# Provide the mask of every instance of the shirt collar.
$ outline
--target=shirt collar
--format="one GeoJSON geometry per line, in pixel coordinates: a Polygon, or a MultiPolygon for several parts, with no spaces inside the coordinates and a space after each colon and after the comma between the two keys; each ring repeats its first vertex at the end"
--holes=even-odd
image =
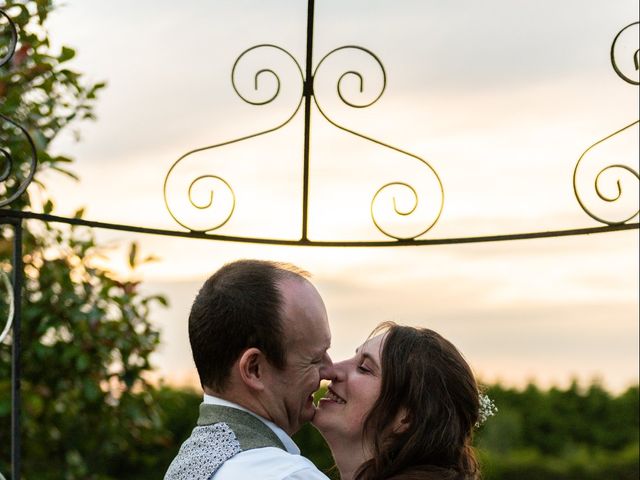
{"type": "Polygon", "coordinates": [[[287,433],[273,422],[264,418],[245,408],[235,403],[215,396],[209,395],[205,393],[204,396],[204,403],[229,407],[244,411],[254,416],[260,420],[274,432],[286,448],[287,452],[296,455],[300,455],[300,450],[295,443],[287,433]]]}

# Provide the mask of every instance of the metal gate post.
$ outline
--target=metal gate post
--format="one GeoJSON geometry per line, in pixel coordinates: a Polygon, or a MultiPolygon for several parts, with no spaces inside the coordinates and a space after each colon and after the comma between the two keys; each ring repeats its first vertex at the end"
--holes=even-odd
{"type": "Polygon", "coordinates": [[[21,311],[23,272],[22,241],[22,220],[14,222],[13,255],[13,262],[12,275],[14,310],[12,342],[12,411],[11,426],[12,446],[11,450],[12,474],[12,480],[20,480],[21,458],[21,364],[20,360],[21,354],[21,311]]]}

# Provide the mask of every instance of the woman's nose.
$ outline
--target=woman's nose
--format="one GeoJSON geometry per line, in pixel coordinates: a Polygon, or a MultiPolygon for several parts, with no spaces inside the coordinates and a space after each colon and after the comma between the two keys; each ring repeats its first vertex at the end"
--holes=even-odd
{"type": "Polygon", "coordinates": [[[347,366],[347,361],[342,361],[344,362],[333,363],[331,367],[331,373],[332,375],[330,379],[333,382],[338,382],[346,380],[347,366]]]}

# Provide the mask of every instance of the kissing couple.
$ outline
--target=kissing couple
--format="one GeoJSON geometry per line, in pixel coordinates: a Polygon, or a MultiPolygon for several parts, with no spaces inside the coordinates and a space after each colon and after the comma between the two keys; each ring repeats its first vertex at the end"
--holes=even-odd
{"type": "Polygon", "coordinates": [[[479,468],[471,444],[473,430],[490,411],[468,364],[451,343],[432,330],[397,325],[390,322],[381,324],[356,348],[354,357],[334,364],[327,353],[332,341],[324,303],[305,272],[291,265],[257,260],[241,260],[223,266],[204,283],[193,304],[189,318],[189,337],[194,360],[204,392],[197,425],[171,464],[164,480],[315,480],[328,478],[301,454],[291,437],[305,422],[312,422],[329,444],[342,480],[396,480],[405,479],[472,480],[480,477],[479,468]],[[313,396],[322,380],[329,381],[326,395],[316,407],[313,396]]]}

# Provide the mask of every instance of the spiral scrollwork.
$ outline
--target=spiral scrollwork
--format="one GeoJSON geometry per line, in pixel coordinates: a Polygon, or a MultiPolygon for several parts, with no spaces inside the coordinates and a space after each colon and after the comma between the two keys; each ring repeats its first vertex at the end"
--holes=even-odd
{"type": "MultiPolygon", "coordinates": [[[[367,59],[373,62],[377,69],[379,69],[380,79],[379,84],[372,88],[370,92],[365,92],[365,79],[361,72],[354,70],[349,70],[341,74],[338,78],[336,85],[336,89],[338,96],[342,102],[351,107],[356,108],[365,108],[371,106],[379,100],[385,91],[387,79],[386,72],[381,61],[374,53],[367,49],[359,46],[351,45],[347,45],[335,49],[326,54],[318,63],[314,71],[313,76],[315,81],[322,66],[328,59],[337,57],[340,53],[346,53],[350,51],[364,55],[363,59],[367,59]],[[350,78],[356,80],[358,85],[358,93],[363,96],[369,96],[373,98],[369,100],[353,101],[349,100],[348,96],[345,92],[346,88],[345,85],[350,78]]],[[[318,105],[317,93],[314,98],[318,105]]]]}
{"type": "Polygon", "coordinates": [[[221,227],[227,223],[233,214],[236,203],[236,196],[229,183],[219,176],[213,175],[201,175],[189,182],[189,175],[185,176],[185,172],[178,172],[170,178],[166,177],[165,192],[170,189],[172,181],[181,185],[188,184],[186,197],[173,196],[171,205],[167,204],[168,211],[180,225],[192,231],[210,231],[221,227]]]}
{"type": "MultiPolygon", "coordinates": [[[[326,112],[315,92],[314,99],[315,104],[322,116],[335,127],[366,140],[417,160],[426,167],[428,181],[433,187],[428,190],[435,193],[428,204],[429,208],[419,209],[419,195],[417,189],[405,182],[397,181],[387,183],[378,189],[373,196],[370,206],[370,213],[373,224],[380,232],[389,237],[398,240],[414,239],[424,234],[434,226],[440,217],[444,203],[444,191],[441,180],[433,167],[421,157],[350,129],[334,121],[326,112]],[[404,224],[410,215],[421,215],[419,222],[411,218],[412,229],[401,226],[405,233],[401,234],[392,232],[399,220],[404,224]],[[403,205],[408,198],[408,207],[403,205]],[[403,206],[398,205],[402,200],[403,206]]],[[[363,47],[349,45],[334,49],[321,59],[314,72],[314,81],[318,76],[324,63],[333,56],[351,51],[364,55],[378,69],[380,77],[376,86],[365,93],[365,79],[362,73],[353,69],[347,70],[338,77],[336,88],[338,96],[343,103],[354,108],[366,108],[377,102],[386,90],[387,76],[383,64],[374,53],[363,47]],[[356,79],[359,94],[366,95],[368,92],[369,97],[359,102],[347,98],[344,84],[347,78],[356,79]]]]}
{"type": "MultiPolygon", "coordinates": [[[[597,159],[600,148],[600,156],[609,158],[614,155],[619,155],[614,142],[618,139],[625,151],[629,151],[629,146],[637,148],[638,128],[639,120],[600,140],[586,149],[579,159],[574,170],[573,179],[574,194],[582,209],[590,216],[597,221],[609,225],[619,225],[627,222],[640,213],[637,206],[637,192],[628,196],[632,200],[625,205],[624,211],[608,212],[608,215],[603,215],[600,211],[596,212],[596,206],[594,200],[599,199],[605,203],[598,210],[605,210],[607,205],[622,203],[624,193],[623,182],[630,188],[634,183],[637,189],[640,178],[639,172],[627,165],[620,163],[611,164],[601,168],[590,166],[585,166],[585,160],[591,157],[597,159]],[[579,188],[578,176],[583,168],[587,170],[586,175],[594,178],[593,193],[589,199],[587,193],[579,188]]],[[[635,159],[638,155],[636,150],[635,159]]]]}
{"type": "Polygon", "coordinates": [[[7,336],[11,328],[13,322],[14,314],[14,296],[13,287],[9,279],[7,274],[4,270],[0,269],[0,276],[1,280],[0,283],[5,290],[7,294],[7,307],[8,311],[6,321],[3,329],[0,333],[0,345],[7,336]]]}
{"type": "MultiPolygon", "coordinates": [[[[193,161],[200,152],[242,141],[277,130],[291,121],[299,110],[305,97],[311,97],[322,116],[330,123],[339,129],[416,160],[426,167],[430,192],[437,192],[429,202],[421,201],[420,206],[428,204],[429,208],[419,208],[419,190],[401,180],[385,184],[375,193],[371,202],[371,217],[374,225],[382,234],[397,240],[413,239],[425,233],[434,226],[441,214],[444,202],[444,191],[440,179],[431,165],[418,156],[342,126],[329,117],[318,99],[316,81],[329,63],[340,60],[343,54],[356,53],[379,73],[377,80],[365,79],[364,71],[371,71],[361,64],[354,68],[345,68],[337,78],[336,87],[337,96],[348,107],[359,109],[369,107],[378,101],[386,90],[387,76],[383,64],[374,53],[365,48],[353,45],[339,47],[329,52],[318,62],[309,79],[305,79],[301,67],[292,55],[280,47],[270,44],[262,44],[244,50],[234,62],[231,72],[231,81],[233,89],[242,100],[250,105],[261,106],[275,102],[283,90],[283,81],[278,69],[261,65],[252,69],[256,62],[251,60],[258,52],[268,51],[281,57],[294,66],[300,79],[300,96],[295,98],[297,103],[290,116],[273,128],[230,141],[193,150],[185,154],[174,163],[165,177],[164,190],[165,206],[176,222],[189,230],[206,232],[217,229],[228,222],[235,208],[236,197],[229,183],[219,176],[212,174],[198,176],[195,181],[182,162],[190,156],[193,161]],[[414,228],[410,234],[392,233],[393,227],[388,225],[389,213],[398,220],[414,215],[413,222],[419,217],[420,228],[414,228]],[[180,191],[187,191],[187,195],[170,195],[176,188],[180,191]],[[407,194],[411,200],[409,208],[404,208],[407,194]],[[221,203],[227,204],[222,214],[219,209],[221,203]],[[195,226],[189,218],[197,217],[195,226]]],[[[310,63],[307,67],[310,73],[310,63]]]]}
{"type": "Polygon", "coordinates": [[[0,162],[2,162],[3,166],[2,172],[0,174],[0,182],[6,181],[10,174],[13,166],[13,160],[12,156],[10,152],[0,147],[0,162]]]}
{"type": "Polygon", "coordinates": [[[2,17],[6,20],[9,27],[9,45],[7,45],[5,54],[0,57],[0,67],[4,66],[8,62],[10,61],[14,54],[17,44],[17,31],[14,23],[12,20],[4,11],[0,10],[0,17],[2,17]]]}
{"type": "MultiPolygon", "coordinates": [[[[8,205],[22,195],[33,179],[37,163],[37,154],[32,138],[24,128],[5,115],[0,114],[0,207],[8,205]]],[[[3,28],[9,28],[9,44],[5,47],[6,51],[0,59],[0,67],[5,66],[14,55],[17,43],[17,32],[14,22],[6,13],[0,10],[0,18],[4,19],[3,28]]]]}
{"type": "Polygon", "coordinates": [[[182,226],[192,231],[208,232],[219,228],[226,224],[232,216],[236,206],[236,196],[230,184],[220,176],[212,174],[201,175],[192,180],[190,169],[184,165],[186,159],[196,160],[201,152],[236,143],[275,131],[283,127],[293,119],[302,105],[304,76],[299,64],[291,54],[282,48],[271,44],[262,44],[247,49],[240,54],[233,64],[231,75],[232,86],[237,95],[245,102],[252,105],[261,106],[274,102],[282,91],[283,80],[275,68],[257,68],[251,72],[250,65],[250,57],[259,51],[269,51],[279,56],[287,62],[292,61],[296,77],[299,76],[299,95],[292,96],[294,105],[291,113],[281,122],[272,128],[229,141],[196,149],[186,153],[176,160],[167,173],[164,184],[164,196],[166,208],[174,220],[182,226]],[[249,76],[251,88],[247,91],[238,78],[252,72],[249,76]],[[269,78],[273,79],[272,88],[269,88],[269,78]],[[175,192],[188,192],[185,194],[171,195],[175,192]]]}
{"type": "MultiPolygon", "coordinates": [[[[409,184],[402,182],[391,182],[383,186],[377,190],[373,197],[370,210],[371,214],[371,218],[378,230],[388,236],[399,240],[407,238],[407,237],[395,235],[386,230],[381,221],[375,211],[384,208],[388,209],[392,204],[393,208],[390,213],[401,216],[408,216],[412,214],[418,206],[419,198],[415,189],[409,184]],[[402,208],[398,207],[399,197],[401,193],[408,193],[410,198],[408,207],[402,208]],[[392,202],[383,202],[381,199],[388,190],[392,202]],[[397,190],[402,190],[399,192],[391,192],[392,189],[397,190]]],[[[414,235],[409,237],[410,238],[420,235],[414,235]]]]}
{"type": "MultiPolygon", "coordinates": [[[[443,197],[435,198],[440,201],[433,205],[425,205],[424,201],[420,203],[420,197],[416,189],[408,183],[397,181],[387,183],[378,189],[373,196],[370,206],[370,216],[376,228],[385,235],[396,240],[410,240],[422,236],[434,226],[441,214],[443,202],[443,197]],[[413,215],[420,218],[411,218],[413,215]]],[[[432,180],[438,180],[436,174],[432,180]]]]}
{"type": "Polygon", "coordinates": [[[638,48],[639,26],[640,22],[634,22],[624,27],[615,37],[611,45],[610,55],[612,66],[618,76],[626,82],[636,86],[640,84],[638,79],[640,66],[640,49],[638,48]]]}
{"type": "Polygon", "coordinates": [[[253,92],[248,92],[242,93],[242,88],[238,83],[238,75],[244,61],[248,61],[249,57],[259,52],[257,51],[271,50],[277,53],[283,53],[288,59],[292,60],[298,71],[301,79],[301,86],[303,81],[303,75],[301,67],[294,57],[286,50],[278,46],[270,44],[260,44],[245,50],[238,57],[235,61],[232,68],[231,77],[232,86],[237,95],[244,101],[252,105],[265,105],[274,101],[280,93],[281,89],[281,79],[277,72],[272,68],[262,68],[256,71],[253,77],[253,92]],[[270,76],[275,82],[275,88],[271,89],[273,93],[268,94],[268,90],[264,88],[260,88],[262,83],[268,83],[264,80],[270,76]],[[250,96],[255,94],[265,96],[261,99],[251,99],[250,96]],[[267,92],[266,96],[264,92],[267,92]]]}
{"type": "Polygon", "coordinates": [[[4,145],[0,150],[0,207],[10,204],[23,194],[33,179],[36,170],[37,160],[36,148],[30,135],[23,127],[4,115],[0,114],[0,145],[4,145]],[[27,161],[19,161],[25,157],[27,161]]]}
{"type": "MultiPolygon", "coordinates": [[[[573,189],[578,203],[585,212],[596,221],[609,225],[622,225],[638,215],[637,190],[640,179],[639,172],[632,167],[619,161],[621,156],[631,153],[630,157],[634,164],[638,157],[638,120],[596,142],[586,149],[576,164],[573,175],[573,189]],[[593,190],[582,191],[578,176],[585,178],[593,178],[593,190]],[[606,165],[610,158],[618,158],[617,162],[606,165]],[[635,185],[636,191],[635,195],[627,193],[635,185]],[[602,164],[604,159],[605,166],[601,168],[596,164],[602,164]],[[626,198],[631,200],[625,203],[626,198]]],[[[610,53],[611,64],[617,75],[627,83],[638,85],[639,56],[638,41],[639,22],[634,22],[619,30],[612,43],[610,53]]]]}
{"type": "Polygon", "coordinates": [[[210,209],[214,203],[214,193],[216,197],[225,195],[228,197],[225,202],[226,206],[225,210],[227,214],[221,214],[220,219],[216,221],[215,225],[205,230],[211,230],[216,229],[224,225],[231,217],[235,208],[235,195],[230,185],[222,178],[212,175],[202,175],[193,180],[188,189],[188,195],[190,203],[196,208],[202,210],[210,209]]]}
{"type": "MultiPolygon", "coordinates": [[[[603,168],[597,175],[594,183],[596,194],[597,192],[598,197],[607,202],[614,202],[618,200],[622,197],[622,190],[620,177],[616,175],[616,185],[617,193],[614,195],[608,195],[602,191],[601,187],[604,182],[603,178],[608,172],[616,170],[621,174],[625,171],[633,175],[640,180],[639,174],[630,167],[626,165],[619,164],[615,164],[603,168]]],[[[635,216],[638,212],[636,211],[633,215],[622,222],[626,221],[635,216]]]]}

